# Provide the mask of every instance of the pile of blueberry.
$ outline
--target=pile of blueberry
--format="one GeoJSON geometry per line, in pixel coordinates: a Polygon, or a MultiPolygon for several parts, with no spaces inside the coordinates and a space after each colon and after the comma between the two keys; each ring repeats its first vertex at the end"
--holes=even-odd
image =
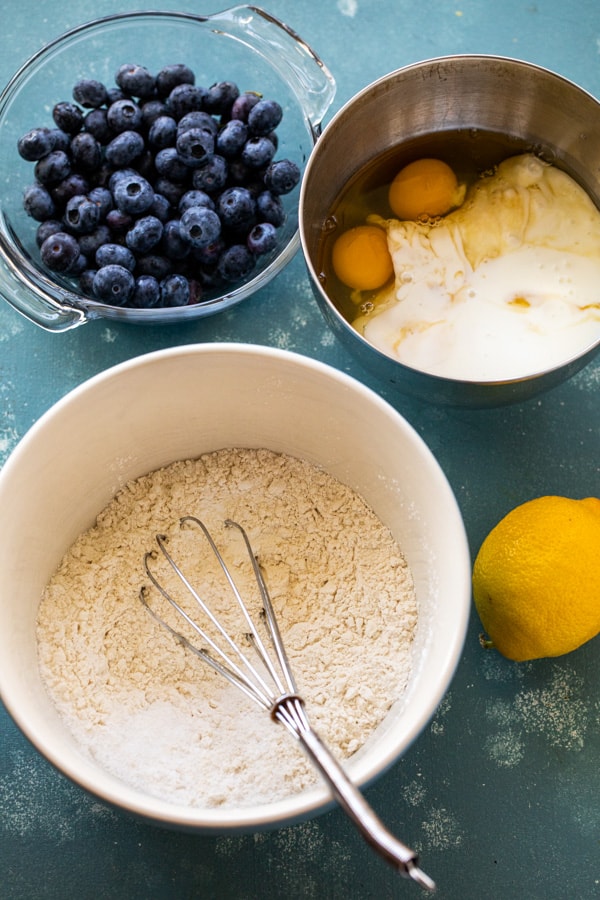
{"type": "Polygon", "coordinates": [[[20,157],[35,163],[35,182],[24,190],[23,205],[28,215],[38,222],[36,237],[43,263],[53,271],[77,279],[81,292],[102,303],[133,308],[173,307],[197,303],[248,278],[259,256],[275,249],[285,213],[281,198],[299,183],[300,169],[291,159],[276,159],[278,142],[276,130],[284,113],[279,103],[254,92],[241,93],[235,82],[223,81],[206,88],[197,85],[193,71],[184,64],[169,65],[153,76],[144,66],[124,64],[116,72],[114,89],[92,79],[79,80],[73,87],[73,101],[58,102],[53,109],[54,127],[35,127],[18,139],[20,157]]]}

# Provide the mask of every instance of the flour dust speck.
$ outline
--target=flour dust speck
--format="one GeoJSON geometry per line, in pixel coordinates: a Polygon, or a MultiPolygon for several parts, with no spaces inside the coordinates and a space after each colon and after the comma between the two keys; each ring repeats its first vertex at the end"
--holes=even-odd
{"type": "Polygon", "coordinates": [[[358,10],[358,4],[357,0],[338,0],[337,7],[341,14],[348,17],[353,18],[356,14],[358,10]]]}
{"type": "Polygon", "coordinates": [[[117,340],[117,333],[109,328],[107,326],[101,333],[100,337],[103,342],[108,344],[113,343],[117,340]]]}
{"type": "Polygon", "coordinates": [[[446,850],[460,847],[463,841],[463,833],[455,816],[444,807],[434,808],[428,811],[428,817],[421,826],[426,838],[426,846],[428,850],[446,850]]]}
{"type": "Polygon", "coordinates": [[[585,688],[584,679],[572,670],[556,664],[547,683],[541,687],[523,687],[516,692],[512,700],[498,698],[488,701],[485,710],[485,716],[489,725],[494,726],[486,738],[485,749],[488,757],[500,767],[514,767],[525,757],[527,738],[541,740],[549,747],[571,752],[578,752],[583,749],[588,728],[597,720],[594,705],[584,698],[585,688]]]}
{"type": "Polygon", "coordinates": [[[21,333],[24,327],[22,318],[17,315],[15,311],[10,309],[7,305],[0,309],[0,342],[7,341],[21,333]]]}

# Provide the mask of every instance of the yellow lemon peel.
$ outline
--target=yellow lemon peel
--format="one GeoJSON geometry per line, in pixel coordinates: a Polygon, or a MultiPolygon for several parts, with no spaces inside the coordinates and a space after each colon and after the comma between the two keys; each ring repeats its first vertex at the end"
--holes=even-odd
{"type": "Polygon", "coordinates": [[[473,565],[473,598],[486,634],[479,639],[484,647],[492,646],[509,659],[519,661],[558,656],[572,651],[600,633],[600,498],[573,499],[557,496],[544,496],[529,501],[513,509],[493,528],[482,543],[473,565]]]}

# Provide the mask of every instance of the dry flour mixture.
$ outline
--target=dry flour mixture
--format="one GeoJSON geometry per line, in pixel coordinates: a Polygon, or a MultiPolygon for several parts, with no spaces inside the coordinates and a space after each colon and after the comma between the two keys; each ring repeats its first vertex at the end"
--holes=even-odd
{"type": "MultiPolygon", "coordinates": [[[[171,802],[194,806],[245,805],[274,801],[315,783],[314,769],[290,734],[160,627],[139,602],[140,586],[147,581],[142,562],[158,531],[168,534],[179,562],[195,565],[194,584],[213,595],[211,603],[234,602],[228,592],[211,581],[208,563],[197,556],[203,539],[178,525],[180,517],[190,513],[204,520],[221,547],[224,520],[231,517],[245,527],[264,571],[290,662],[313,725],[340,760],[349,757],[362,745],[403,692],[409,674],[417,611],[411,574],[396,541],[359,495],[319,468],[293,457],[264,450],[227,449],[167,466],[127,484],[69,550],[42,596],[38,620],[39,662],[43,679],[56,707],[82,748],[106,769],[138,789],[171,802]]],[[[223,551],[237,578],[243,575],[242,548],[223,551]]]]}

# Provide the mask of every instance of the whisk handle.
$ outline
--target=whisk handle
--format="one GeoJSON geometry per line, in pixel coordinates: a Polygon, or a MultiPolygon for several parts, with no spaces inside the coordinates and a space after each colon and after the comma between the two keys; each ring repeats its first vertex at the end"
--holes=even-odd
{"type": "Polygon", "coordinates": [[[298,737],[312,761],[331,787],[335,797],[366,840],[382,857],[403,875],[412,879],[426,889],[433,892],[436,888],[435,882],[418,867],[418,855],[392,835],[377,816],[360,792],[350,780],[339,763],[313,729],[300,731],[298,737]]]}

